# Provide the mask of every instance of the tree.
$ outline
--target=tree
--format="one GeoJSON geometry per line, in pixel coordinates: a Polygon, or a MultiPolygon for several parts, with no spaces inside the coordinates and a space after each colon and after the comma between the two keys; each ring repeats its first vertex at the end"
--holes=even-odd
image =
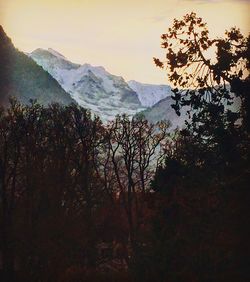
{"type": "Polygon", "coordinates": [[[15,281],[15,274],[24,275],[23,280],[31,281],[45,280],[49,277],[53,280],[60,273],[76,261],[90,265],[96,263],[95,250],[97,242],[96,233],[96,225],[99,210],[105,198],[101,185],[94,168],[94,158],[98,158],[100,142],[103,130],[99,117],[92,119],[90,112],[75,105],[64,107],[57,104],[50,105],[46,108],[34,102],[28,105],[24,105],[12,100],[7,110],[0,109],[0,234],[1,238],[0,249],[2,260],[2,267],[0,276],[3,281],[15,281]]]}
{"type": "Polygon", "coordinates": [[[249,37],[245,38],[238,29],[233,28],[225,33],[225,38],[210,39],[208,30],[205,23],[194,12],[185,16],[180,20],[175,19],[172,27],[168,29],[167,33],[162,35],[162,47],[166,49],[166,62],[155,59],[155,63],[160,67],[168,70],[169,79],[174,85],[173,93],[174,107],[178,115],[182,106],[188,106],[191,120],[186,122],[187,128],[182,130],[172,146],[171,153],[166,154],[165,165],[157,169],[152,185],[157,194],[164,198],[165,202],[159,204],[155,221],[157,225],[153,232],[156,238],[153,250],[162,250],[163,254],[159,263],[162,269],[166,268],[165,275],[174,281],[236,281],[245,279],[246,265],[243,258],[244,250],[239,243],[248,241],[243,225],[247,218],[249,193],[248,184],[249,172],[249,108],[249,37]],[[214,57],[209,57],[210,49],[215,50],[214,57]],[[237,99],[241,100],[238,108],[233,108],[236,104],[237,99]]]}
{"type": "Polygon", "coordinates": [[[154,169],[152,163],[153,162],[156,167],[161,156],[160,151],[160,145],[166,141],[168,125],[162,122],[156,125],[149,124],[146,120],[139,118],[134,118],[131,120],[126,115],[122,116],[119,116],[112,122],[108,125],[106,138],[107,146],[105,150],[106,161],[105,166],[98,166],[104,169],[103,174],[107,181],[107,173],[108,163],[112,163],[113,176],[115,180],[118,194],[122,201],[123,206],[124,206],[128,222],[129,236],[133,249],[136,245],[136,232],[137,234],[140,218],[140,205],[143,201],[142,199],[146,192],[148,192],[150,188],[149,183],[153,175],[154,169]]]}
{"type": "Polygon", "coordinates": [[[249,73],[250,37],[244,37],[238,28],[233,28],[225,33],[225,38],[210,39],[206,23],[194,13],[186,14],[181,20],[175,19],[173,25],[169,28],[167,33],[162,34],[162,48],[166,49],[166,61],[162,61],[158,59],[154,58],[156,65],[162,68],[166,68],[168,72],[168,77],[175,87],[173,90],[175,103],[173,107],[180,116],[180,107],[187,105],[196,111],[192,116],[192,124],[198,126],[194,129],[203,133],[208,125],[207,120],[218,124],[220,120],[224,120],[230,126],[240,117],[243,119],[243,123],[248,132],[250,131],[249,117],[250,101],[249,94],[250,78],[249,73]],[[236,112],[224,107],[229,106],[233,103],[234,97],[231,93],[240,98],[242,105],[240,115],[236,112]]]}
{"type": "Polygon", "coordinates": [[[21,146],[24,136],[24,130],[19,126],[19,122],[22,122],[24,113],[22,107],[15,101],[13,99],[7,116],[1,108],[0,110],[0,184],[0,219],[1,241],[3,272],[3,277],[14,278],[13,272],[14,268],[14,250],[13,246],[14,234],[13,229],[14,213],[15,207],[18,202],[18,194],[22,192],[22,188],[18,180],[18,172],[21,161],[21,146]]]}
{"type": "Polygon", "coordinates": [[[249,90],[250,82],[249,67],[250,37],[244,37],[238,28],[233,28],[225,32],[225,37],[212,39],[210,38],[206,23],[194,13],[186,14],[181,20],[175,19],[172,26],[168,29],[168,33],[162,34],[162,46],[166,51],[166,61],[161,61],[155,58],[154,59],[157,66],[167,69],[169,79],[174,85],[173,93],[172,97],[175,103],[172,106],[179,116],[181,107],[185,106],[189,107],[188,113],[190,118],[186,123],[188,130],[183,130],[181,134],[186,135],[186,139],[192,138],[192,143],[196,148],[196,159],[201,164],[207,164],[216,171],[215,167],[220,167],[219,171],[224,169],[225,165],[232,168],[237,166],[241,167],[242,161],[246,162],[249,157],[249,137],[250,121],[249,111],[250,101],[249,90]]]}

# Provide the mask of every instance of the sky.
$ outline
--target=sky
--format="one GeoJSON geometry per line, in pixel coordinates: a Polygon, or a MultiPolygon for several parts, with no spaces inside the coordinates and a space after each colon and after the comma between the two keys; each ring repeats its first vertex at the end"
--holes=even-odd
{"type": "Polygon", "coordinates": [[[222,36],[225,30],[237,25],[246,36],[249,32],[249,26],[250,0],[0,0],[0,23],[16,47],[23,52],[30,52],[38,48],[52,48],[61,53],[71,61],[79,64],[88,63],[97,66],[102,65],[112,74],[123,76],[125,80],[133,79],[144,83],[163,84],[168,84],[166,72],[155,67],[152,57],[164,57],[164,51],[160,46],[161,41],[160,36],[168,30],[174,18],[179,18],[188,13],[195,12],[206,21],[212,36],[222,36]]]}

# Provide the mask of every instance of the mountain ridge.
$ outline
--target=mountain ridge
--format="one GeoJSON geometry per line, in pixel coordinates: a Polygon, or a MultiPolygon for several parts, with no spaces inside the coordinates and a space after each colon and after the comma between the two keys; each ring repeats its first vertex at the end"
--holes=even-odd
{"type": "Polygon", "coordinates": [[[126,113],[131,116],[135,114],[135,113],[144,109],[141,104],[135,91],[132,90],[122,77],[111,74],[105,70],[105,68],[101,66],[96,67],[89,64],[83,64],[83,65],[72,63],[62,55],[63,57],[59,56],[53,52],[51,52],[51,49],[46,50],[39,48],[29,54],[30,57],[52,75],[71,96],[79,105],[89,109],[94,113],[100,116],[104,120],[112,120],[117,114],[126,113]]]}
{"type": "MultiPolygon", "coordinates": [[[[162,103],[167,103],[166,111],[172,113],[173,109],[168,108],[172,99],[168,99],[164,102],[160,103],[159,102],[170,97],[171,91],[170,87],[166,85],[156,85],[138,82],[134,80],[126,82],[123,77],[111,74],[102,66],[93,66],[87,63],[83,64],[72,63],[62,54],[51,48],[46,49],[38,48],[31,53],[25,53],[21,52],[15,48],[11,40],[4,31],[2,26],[0,26],[0,73],[1,77],[0,82],[0,100],[1,104],[8,103],[9,96],[14,96],[22,103],[28,104],[32,98],[41,104],[46,105],[56,102],[63,104],[77,103],[85,108],[89,109],[95,114],[99,115],[103,121],[108,121],[114,119],[116,115],[124,113],[131,117],[141,112],[152,122],[165,119],[165,115],[160,116],[159,112],[164,112],[161,108],[162,103]],[[160,109],[156,110],[159,105],[160,109]]],[[[167,117],[176,118],[168,113],[167,117]]]]}
{"type": "Polygon", "coordinates": [[[21,103],[28,104],[31,99],[34,100],[43,105],[47,105],[55,102],[65,104],[76,103],[70,96],[50,74],[46,72],[30,58],[27,55],[15,48],[11,40],[5,32],[2,26],[0,26],[0,99],[0,103],[3,105],[8,105],[9,99],[11,97],[17,98],[21,103]]]}
{"type": "Polygon", "coordinates": [[[106,121],[113,119],[118,114],[125,113],[132,116],[152,106],[161,100],[171,95],[171,88],[167,85],[158,85],[142,83],[133,80],[126,82],[122,76],[118,76],[110,73],[102,66],[93,66],[87,63],[81,65],[71,62],[63,55],[51,48],[46,49],[38,48],[28,55],[38,64],[51,74],[72,97],[78,104],[89,109],[106,121]]]}

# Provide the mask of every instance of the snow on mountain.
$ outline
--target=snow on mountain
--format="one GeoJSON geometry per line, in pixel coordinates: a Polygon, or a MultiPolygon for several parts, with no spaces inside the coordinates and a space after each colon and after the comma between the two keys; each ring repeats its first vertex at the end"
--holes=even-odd
{"type": "Polygon", "coordinates": [[[53,55],[59,58],[67,60],[63,55],[56,51],[51,48],[48,48],[48,51],[53,55]]]}
{"type": "Polygon", "coordinates": [[[133,80],[126,82],[122,77],[113,75],[108,72],[101,66],[93,66],[89,64],[76,64],[71,62],[61,54],[50,48],[46,50],[39,48],[34,51],[29,55],[37,64],[41,66],[55,78],[66,92],[68,92],[75,101],[80,105],[91,110],[95,114],[99,115],[103,121],[113,120],[116,115],[125,113],[131,117],[140,112],[145,112],[147,117],[153,122],[160,120],[168,117],[172,119],[176,118],[169,106],[166,114],[162,105],[166,105],[166,102],[158,105],[159,102],[167,98],[170,103],[171,90],[170,86],[164,85],[143,84],[133,80]]]}
{"type": "Polygon", "coordinates": [[[132,90],[122,77],[113,75],[107,72],[103,67],[99,66],[98,67],[87,64],[81,65],[70,62],[62,55],[52,49],[45,50],[38,48],[29,55],[37,64],[41,66],[57,80],[64,90],[71,94],[72,97],[82,106],[89,109],[94,113],[99,115],[104,121],[111,120],[118,114],[126,113],[130,116],[134,115],[138,112],[144,110],[145,108],[141,103],[136,92],[132,90]]]}
{"type": "Polygon", "coordinates": [[[138,97],[143,107],[151,107],[158,102],[163,99],[172,95],[170,86],[166,85],[161,85],[145,84],[132,80],[127,82],[131,89],[133,89],[138,95],[138,97]]]}

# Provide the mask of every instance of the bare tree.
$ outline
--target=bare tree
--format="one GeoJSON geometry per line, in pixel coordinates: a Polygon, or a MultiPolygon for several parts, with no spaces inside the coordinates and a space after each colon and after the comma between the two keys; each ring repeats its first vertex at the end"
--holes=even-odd
{"type": "Polygon", "coordinates": [[[125,115],[119,116],[107,126],[107,136],[106,140],[108,144],[106,148],[106,169],[111,160],[113,168],[114,175],[119,195],[121,199],[127,216],[129,231],[129,237],[133,246],[135,247],[136,241],[136,236],[140,214],[140,209],[138,197],[142,197],[145,192],[149,190],[149,182],[153,172],[156,167],[161,155],[160,152],[160,145],[166,140],[168,124],[162,122],[156,125],[149,124],[146,120],[139,118],[135,118],[131,120],[125,115]]]}

